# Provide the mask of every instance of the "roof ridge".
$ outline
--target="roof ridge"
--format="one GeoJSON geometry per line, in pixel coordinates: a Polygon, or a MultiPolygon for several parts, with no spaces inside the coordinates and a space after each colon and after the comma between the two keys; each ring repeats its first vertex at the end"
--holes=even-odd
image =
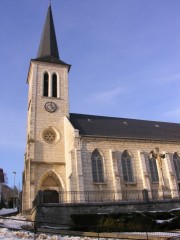
{"type": "Polygon", "coordinates": [[[120,117],[108,116],[98,115],[90,114],[74,113],[70,113],[71,116],[71,114],[73,115],[77,115],[93,117],[106,118],[116,119],[120,119],[134,121],[140,121],[147,122],[160,123],[171,124],[175,124],[179,125],[179,123],[169,122],[162,121],[156,120],[139,119],[131,118],[120,117]]]}

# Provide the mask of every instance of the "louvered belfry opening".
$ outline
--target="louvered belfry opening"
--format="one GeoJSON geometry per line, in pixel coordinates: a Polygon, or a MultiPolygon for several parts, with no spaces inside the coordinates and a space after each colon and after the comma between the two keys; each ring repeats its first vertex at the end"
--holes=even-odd
{"type": "Polygon", "coordinates": [[[57,75],[55,74],[53,74],[52,79],[52,97],[57,97],[57,75]]]}
{"type": "Polygon", "coordinates": [[[49,83],[49,77],[48,73],[46,73],[44,74],[43,87],[43,96],[44,96],[48,97],[49,83]]]}

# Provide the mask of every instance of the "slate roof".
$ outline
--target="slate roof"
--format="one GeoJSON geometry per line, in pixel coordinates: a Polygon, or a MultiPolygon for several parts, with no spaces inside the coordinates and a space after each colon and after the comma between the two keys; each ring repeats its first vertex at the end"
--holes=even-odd
{"type": "Polygon", "coordinates": [[[36,59],[31,59],[33,60],[51,63],[55,63],[68,66],[68,68],[69,70],[71,65],[70,65],[64,62],[60,59],[58,48],[55,31],[53,18],[52,14],[51,5],[49,5],[45,22],[44,27],[42,34],[38,52],[37,57],[36,59]]]}
{"type": "Polygon", "coordinates": [[[70,121],[74,127],[74,128],[79,130],[81,136],[85,136],[102,137],[106,137],[126,139],[134,139],[151,140],[174,141],[180,141],[180,124],[174,123],[163,122],[153,121],[142,120],[122,118],[110,117],[90,115],[70,113],[70,121]]]}
{"type": "Polygon", "coordinates": [[[30,59],[33,61],[33,60],[42,62],[55,63],[68,66],[68,69],[70,69],[71,65],[68,64],[59,59],[56,58],[52,56],[47,56],[43,57],[34,59],[30,59]]]}

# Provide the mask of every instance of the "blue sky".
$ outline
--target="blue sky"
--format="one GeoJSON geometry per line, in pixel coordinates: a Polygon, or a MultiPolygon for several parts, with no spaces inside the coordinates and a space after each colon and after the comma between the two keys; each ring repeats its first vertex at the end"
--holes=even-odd
{"type": "MultiPolygon", "coordinates": [[[[61,59],[72,65],[69,78],[70,112],[150,120],[172,122],[180,122],[180,0],[174,0],[56,0],[52,0],[52,8],[60,55],[61,59]]],[[[12,172],[16,170],[16,185],[21,185],[21,173],[23,169],[26,137],[26,122],[28,86],[26,82],[30,59],[36,57],[49,1],[45,0],[0,0],[0,46],[1,64],[0,91],[0,165],[8,175],[9,186],[13,186],[14,176],[12,172]]]]}

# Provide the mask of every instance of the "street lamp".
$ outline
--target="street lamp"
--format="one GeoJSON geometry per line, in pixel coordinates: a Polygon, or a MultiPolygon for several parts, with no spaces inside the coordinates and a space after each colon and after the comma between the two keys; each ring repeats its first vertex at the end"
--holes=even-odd
{"type": "Polygon", "coordinates": [[[0,168],[0,205],[2,201],[2,185],[4,182],[4,174],[3,169],[0,168]]]}
{"type": "Polygon", "coordinates": [[[14,174],[14,191],[15,189],[15,184],[16,176],[16,172],[15,171],[11,172],[14,174]]]}
{"type": "Polygon", "coordinates": [[[11,172],[14,174],[14,191],[13,204],[13,208],[15,208],[15,184],[16,176],[16,172],[15,171],[11,172]]]}

